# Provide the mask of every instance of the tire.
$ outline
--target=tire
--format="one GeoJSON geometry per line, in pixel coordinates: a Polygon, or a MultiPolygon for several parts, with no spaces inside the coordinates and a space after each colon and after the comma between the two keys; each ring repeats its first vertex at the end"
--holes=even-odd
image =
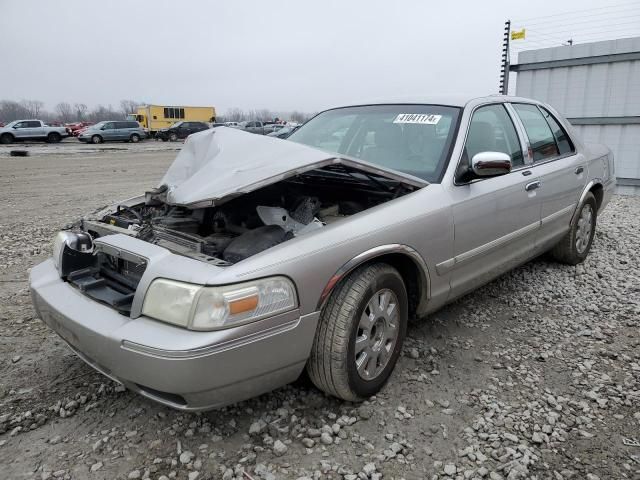
{"type": "Polygon", "coordinates": [[[91,143],[96,144],[102,143],[103,141],[102,137],[98,135],[93,135],[91,138],[91,143]]]}
{"type": "Polygon", "coordinates": [[[47,135],[47,143],[57,143],[61,141],[62,139],[61,135],[57,133],[53,132],[47,135]]]}
{"type": "Polygon", "coordinates": [[[334,290],[322,311],[307,367],[307,371],[313,383],[320,389],[329,394],[348,401],[362,401],[376,394],[388,381],[398,359],[406,333],[408,314],[408,300],[405,285],[398,271],[387,264],[379,263],[363,266],[354,271],[334,290]],[[396,307],[391,314],[373,310],[370,305],[383,304],[386,297],[389,305],[395,303],[396,307]],[[387,336],[395,336],[394,344],[387,336]]]}
{"type": "Polygon", "coordinates": [[[3,144],[9,144],[15,141],[14,136],[9,133],[5,133],[0,136],[0,143],[3,144]]]}
{"type": "Polygon", "coordinates": [[[552,257],[559,262],[571,265],[575,265],[583,262],[589,254],[595,232],[597,220],[597,203],[593,194],[589,192],[576,214],[569,231],[565,236],[550,252],[552,257]]]}
{"type": "Polygon", "coordinates": [[[169,135],[169,139],[172,143],[173,142],[177,141],[178,137],[178,136],[175,132],[171,132],[169,135]]]}
{"type": "Polygon", "coordinates": [[[132,134],[130,137],[130,142],[134,143],[138,143],[140,140],[140,136],[136,134],[132,134]]]}

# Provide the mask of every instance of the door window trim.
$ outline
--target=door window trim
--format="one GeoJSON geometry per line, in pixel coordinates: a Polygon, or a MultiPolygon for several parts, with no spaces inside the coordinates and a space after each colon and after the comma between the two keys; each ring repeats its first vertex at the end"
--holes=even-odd
{"type": "MultiPolygon", "coordinates": [[[[554,115],[553,118],[564,131],[573,146],[574,150],[561,155],[557,155],[538,161],[533,161],[532,149],[530,147],[530,141],[521,119],[517,116],[517,112],[513,106],[515,104],[531,105],[535,106],[545,121],[551,132],[558,151],[559,153],[559,148],[558,143],[552,128],[544,117],[544,113],[540,109],[540,105],[536,103],[522,102],[509,102],[509,106],[513,109],[521,126],[523,135],[526,139],[527,145],[527,156],[530,156],[533,163],[528,166],[533,167],[540,165],[543,165],[576,155],[579,153],[575,146],[576,144],[563,124],[554,115]]],[[[551,111],[547,110],[550,115],[552,115],[551,111]]]]}
{"type": "Polygon", "coordinates": [[[528,142],[528,138],[520,131],[519,118],[516,120],[509,108],[510,102],[490,102],[477,105],[471,110],[466,127],[464,139],[462,144],[462,148],[454,170],[453,181],[453,185],[457,187],[494,179],[506,175],[501,175],[496,177],[478,178],[472,180],[468,182],[461,183],[457,182],[456,173],[464,156],[464,153],[472,120],[475,113],[478,109],[495,105],[502,105],[506,111],[511,120],[518,137],[523,156],[524,165],[520,166],[511,170],[507,175],[530,168],[533,164],[526,161],[529,157],[528,142]]]}

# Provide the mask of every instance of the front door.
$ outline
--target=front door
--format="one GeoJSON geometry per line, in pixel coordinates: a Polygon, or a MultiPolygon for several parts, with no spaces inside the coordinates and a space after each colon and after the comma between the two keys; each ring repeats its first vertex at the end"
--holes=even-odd
{"type": "Polygon", "coordinates": [[[522,141],[506,108],[501,103],[479,107],[472,116],[461,163],[456,174],[456,185],[451,188],[454,224],[454,257],[444,265],[439,265],[438,270],[450,270],[451,298],[461,295],[487,282],[496,276],[521,263],[532,255],[535,237],[540,221],[540,199],[537,192],[538,180],[528,165],[524,164],[522,141]],[[481,152],[502,152],[510,156],[512,163],[512,173],[490,178],[474,178],[470,171],[471,161],[474,155],[481,152]]]}

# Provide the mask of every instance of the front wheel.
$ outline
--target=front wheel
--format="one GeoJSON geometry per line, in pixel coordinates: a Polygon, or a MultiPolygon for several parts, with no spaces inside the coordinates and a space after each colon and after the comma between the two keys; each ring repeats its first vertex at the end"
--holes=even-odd
{"type": "Polygon", "coordinates": [[[408,302],[406,289],[402,278],[396,269],[383,262],[362,267],[349,275],[334,291],[322,311],[307,369],[310,378],[319,389],[339,398],[350,401],[361,401],[377,393],[387,382],[396,364],[406,333],[408,314],[408,302]]]}
{"type": "Polygon", "coordinates": [[[178,136],[175,132],[171,132],[169,136],[169,140],[172,142],[173,142],[177,141],[178,137],[178,136]]]}
{"type": "Polygon", "coordinates": [[[553,258],[560,262],[571,265],[575,265],[584,261],[589,254],[595,233],[597,212],[597,203],[593,194],[589,192],[586,196],[584,201],[577,212],[571,224],[570,230],[560,242],[550,251],[553,258]]]}
{"type": "Polygon", "coordinates": [[[98,135],[93,135],[91,138],[91,143],[96,144],[98,144],[102,142],[102,138],[98,135]]]}
{"type": "Polygon", "coordinates": [[[9,144],[13,142],[14,140],[14,136],[8,133],[5,133],[0,136],[0,143],[3,144],[9,144]]]}

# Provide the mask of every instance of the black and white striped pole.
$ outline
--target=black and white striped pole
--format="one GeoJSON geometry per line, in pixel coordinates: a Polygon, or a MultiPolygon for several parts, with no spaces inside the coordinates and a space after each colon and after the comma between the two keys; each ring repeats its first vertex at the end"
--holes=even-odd
{"type": "Polygon", "coordinates": [[[499,90],[501,94],[506,95],[508,94],[509,73],[510,59],[509,53],[510,31],[511,23],[509,19],[505,23],[505,28],[504,32],[501,65],[500,83],[499,90]]]}

